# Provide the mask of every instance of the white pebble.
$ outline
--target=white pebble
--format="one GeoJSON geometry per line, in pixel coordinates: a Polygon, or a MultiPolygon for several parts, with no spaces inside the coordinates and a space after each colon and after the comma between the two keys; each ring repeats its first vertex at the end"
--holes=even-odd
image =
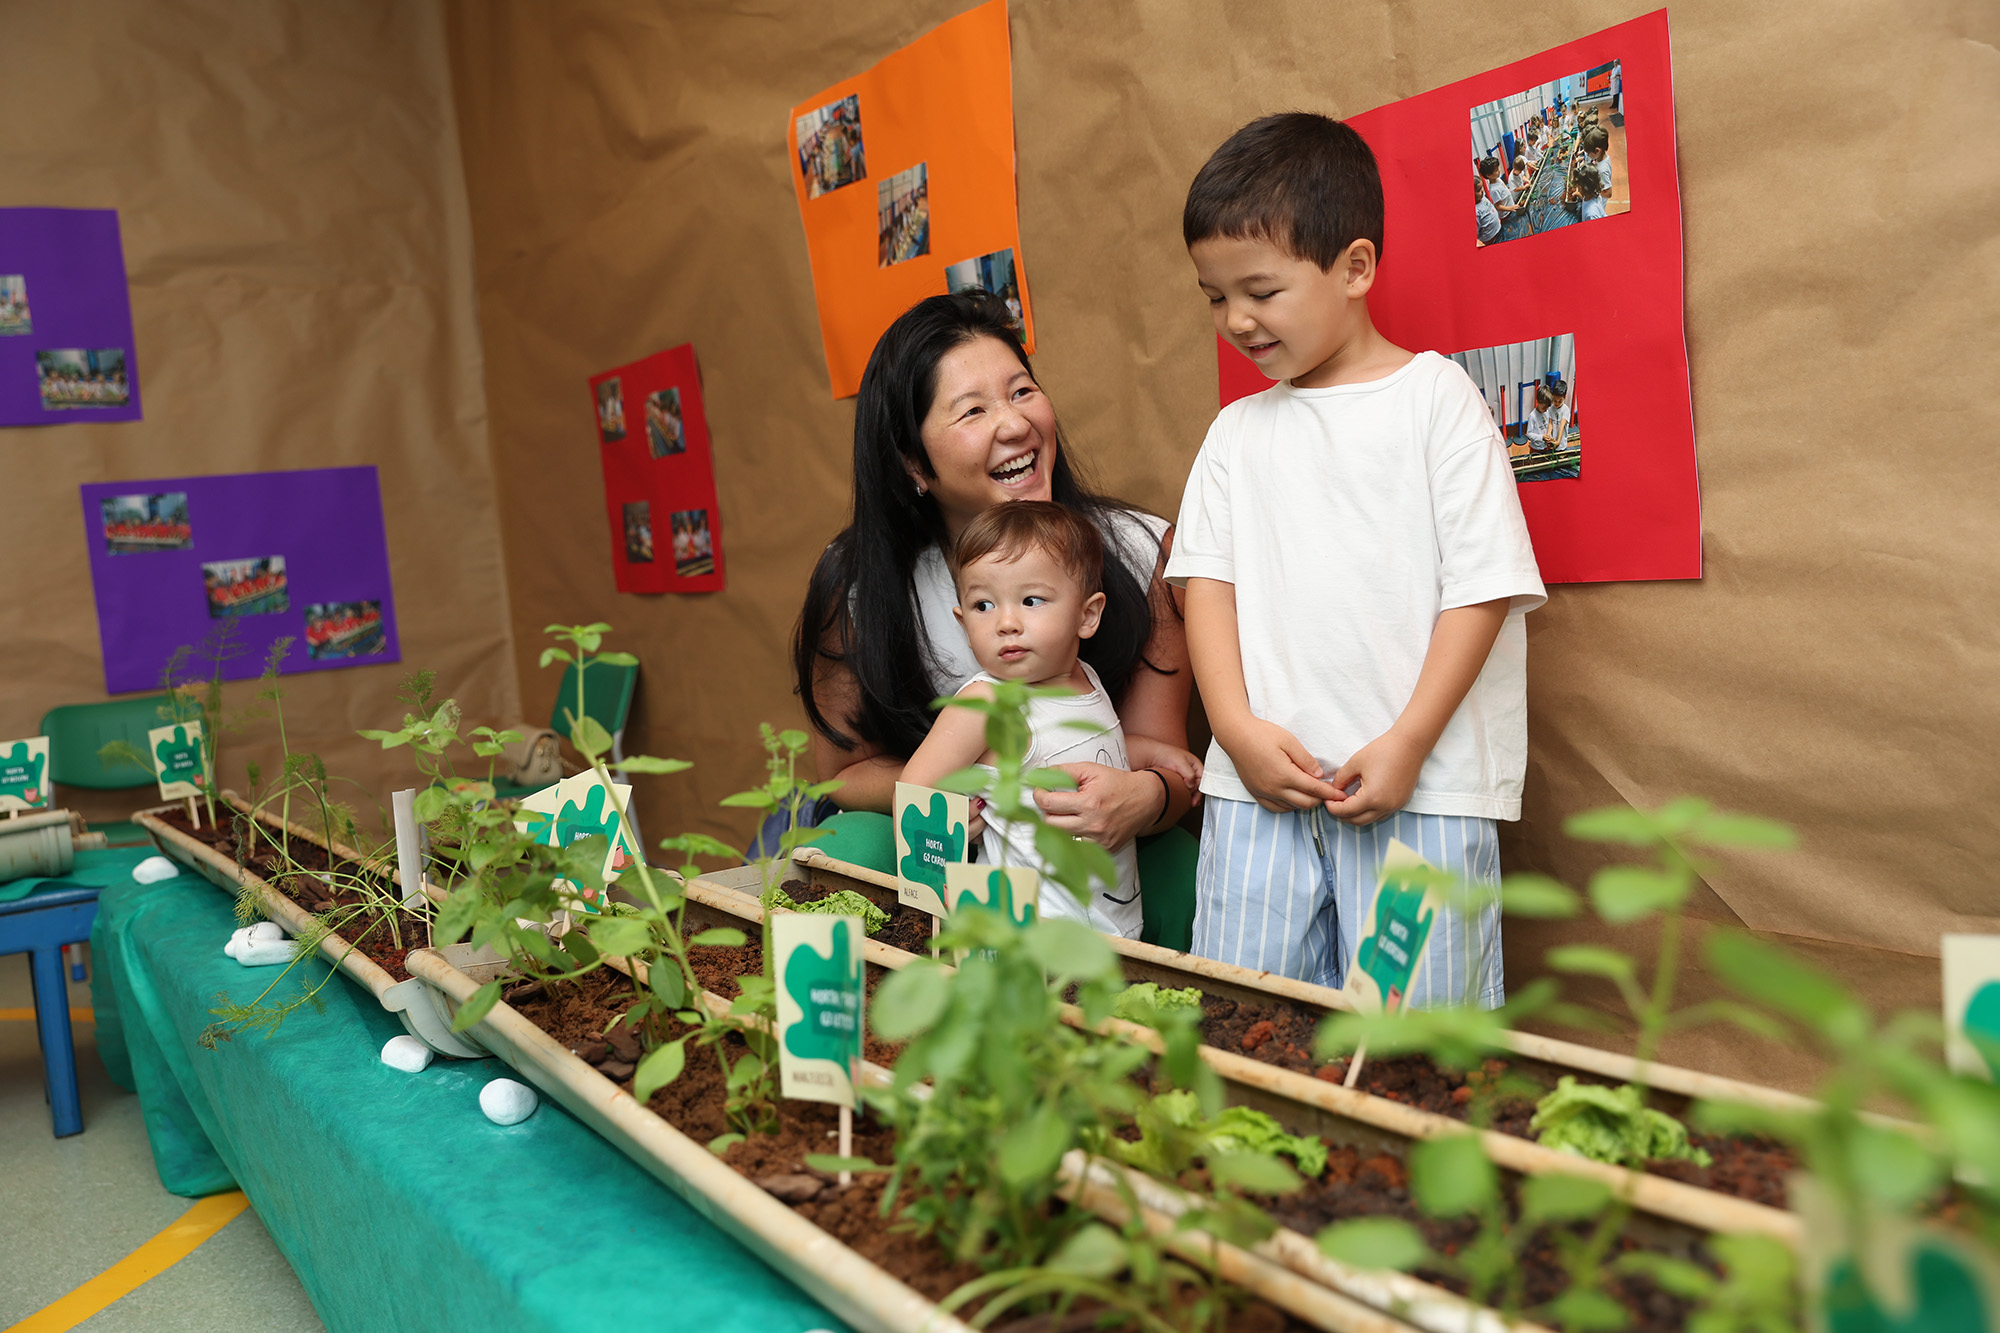
{"type": "Polygon", "coordinates": [[[292,962],[296,955],[296,944],[288,939],[280,938],[275,940],[251,938],[238,943],[233,942],[225,951],[246,967],[259,967],[292,962]]]}
{"type": "Polygon", "coordinates": [[[514,1125],[527,1119],[537,1110],[539,1102],[537,1095],[531,1087],[510,1079],[500,1078],[488,1082],[481,1090],[479,1098],[481,1110],[490,1121],[501,1126],[514,1125]]]}
{"type": "Polygon", "coordinates": [[[284,930],[278,923],[266,920],[258,922],[246,928],[247,938],[255,940],[268,939],[279,939],[284,937],[284,930]]]}
{"type": "Polygon", "coordinates": [[[180,873],[175,863],[163,856],[155,855],[142,860],[132,871],[132,878],[139,883],[152,883],[172,879],[180,873]]]}
{"type": "Polygon", "coordinates": [[[400,1035],[390,1039],[382,1049],[380,1058],[382,1062],[403,1072],[414,1073],[422,1071],[432,1062],[433,1051],[416,1037],[409,1035],[400,1035]]]}

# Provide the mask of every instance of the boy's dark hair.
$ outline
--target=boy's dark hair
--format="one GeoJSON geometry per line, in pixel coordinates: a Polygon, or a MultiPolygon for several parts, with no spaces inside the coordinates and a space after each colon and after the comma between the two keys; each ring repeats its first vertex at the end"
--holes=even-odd
{"type": "Polygon", "coordinates": [[[1581,147],[1587,152],[1603,149],[1608,150],[1609,137],[1607,131],[1600,127],[1594,126],[1583,133],[1581,140],[1581,147]]]}
{"type": "Polygon", "coordinates": [[[1552,394],[1557,397],[1566,397],[1570,389],[1565,380],[1557,378],[1551,382],[1549,386],[1552,394]]]}
{"type": "Polygon", "coordinates": [[[1183,213],[1183,236],[1186,246],[1215,236],[1264,240],[1295,257],[1331,271],[1355,240],[1370,240],[1379,263],[1383,249],[1383,193],[1375,157],[1362,137],[1344,123],[1316,113],[1292,112],[1263,117],[1237,130],[1211,155],[1190,186],[1183,213]]]}
{"type": "Polygon", "coordinates": [[[1553,405],[1553,394],[1550,387],[1547,383],[1537,383],[1534,392],[1534,399],[1538,408],[1545,408],[1553,405]]]}
{"type": "Polygon", "coordinates": [[[1501,165],[1497,156],[1487,156],[1478,162],[1478,170],[1483,177],[1488,180],[1497,180],[1500,174],[1501,165]]]}
{"type": "Polygon", "coordinates": [[[1104,560],[1103,540],[1095,524],[1075,510],[1053,502],[1021,501],[999,503],[982,512],[963,530],[951,553],[955,579],[967,565],[997,552],[1007,559],[1017,559],[1031,550],[1044,550],[1075,578],[1085,599],[1101,591],[1104,560]]]}
{"type": "Polygon", "coordinates": [[[1571,173],[1569,183],[1572,188],[1578,191],[1581,197],[1587,199],[1597,197],[1601,192],[1601,178],[1595,164],[1587,161],[1581,161],[1576,164],[1571,173]]]}

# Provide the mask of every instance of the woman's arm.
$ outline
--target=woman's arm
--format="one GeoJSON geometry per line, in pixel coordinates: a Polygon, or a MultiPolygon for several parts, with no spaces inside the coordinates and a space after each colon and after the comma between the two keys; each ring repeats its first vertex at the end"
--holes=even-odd
{"type": "MultiPolygon", "coordinates": [[[[838,779],[844,784],[830,795],[843,810],[869,810],[887,814],[893,813],[894,788],[904,766],[901,758],[886,753],[879,744],[860,739],[852,749],[843,749],[814,728],[811,733],[814,765],[820,781],[838,779]]],[[[821,715],[852,733],[852,719],[859,714],[859,687],[851,669],[844,664],[823,659],[814,674],[813,700],[821,715]]]]}
{"type": "MultiPolygon", "coordinates": [[[[1060,766],[1078,780],[1078,789],[1070,792],[1037,791],[1036,800],[1050,825],[1115,850],[1136,836],[1164,831],[1187,813],[1195,796],[1178,773],[1166,773],[1163,808],[1163,782],[1150,771],[1129,772],[1090,763],[1060,766]]],[[[1135,738],[1143,738],[1138,748],[1143,758],[1148,741],[1186,750],[1186,713],[1193,681],[1176,591],[1161,577],[1173,542],[1170,528],[1163,542],[1149,590],[1152,627],[1143,658],[1118,705],[1118,714],[1130,746],[1135,738]]]]}

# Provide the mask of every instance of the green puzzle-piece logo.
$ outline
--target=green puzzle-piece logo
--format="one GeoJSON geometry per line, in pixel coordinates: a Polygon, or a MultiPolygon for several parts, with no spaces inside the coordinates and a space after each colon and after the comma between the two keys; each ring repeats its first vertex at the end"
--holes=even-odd
{"type": "Polygon", "coordinates": [[[1433,923],[1433,912],[1421,912],[1424,892],[1392,878],[1383,884],[1377,899],[1377,929],[1361,945],[1356,964],[1379,985],[1386,1004],[1408,994],[1411,979],[1433,923]]]}
{"type": "Polygon", "coordinates": [[[159,766],[159,774],[161,782],[186,782],[198,787],[204,785],[199,740],[190,741],[185,727],[176,726],[171,737],[161,739],[155,751],[159,766]]]}
{"type": "Polygon", "coordinates": [[[19,742],[0,758],[0,795],[17,798],[32,806],[38,804],[45,794],[42,788],[41,779],[46,757],[39,753],[32,753],[26,742],[19,742]]]}
{"type": "Polygon", "coordinates": [[[1963,1020],[1963,1033],[1983,1058],[1996,1081],[2000,1081],[2000,981],[1988,981],[1976,991],[1966,1009],[1963,1020]]]}
{"type": "Polygon", "coordinates": [[[795,1057],[828,1060],[847,1065],[861,1056],[860,1016],[863,987],[861,960],[852,947],[853,922],[837,918],[833,923],[831,957],[822,955],[808,944],[793,951],[785,966],[785,987],[802,1012],[802,1018],[787,1028],[784,1048],[795,1057]]]}
{"type": "Polygon", "coordinates": [[[1976,1277],[1952,1254],[1932,1246],[1920,1245],[1911,1254],[1911,1285],[1915,1298],[1912,1309],[1903,1317],[1894,1317],[1879,1306],[1861,1280],[1852,1260],[1842,1259],[1830,1269],[1824,1299],[1829,1333],[1988,1333],[1987,1309],[1976,1277]]]}
{"type": "Polygon", "coordinates": [[[973,907],[1000,911],[1016,925],[1023,928],[1033,923],[1036,917],[1035,904],[1017,902],[1014,896],[1013,880],[1002,868],[994,868],[989,874],[986,880],[988,899],[984,904],[971,899],[970,895],[962,895],[959,901],[960,908],[973,907]]]}
{"type": "Polygon", "coordinates": [[[605,837],[613,850],[612,869],[615,874],[630,863],[619,834],[620,822],[616,808],[607,808],[607,790],[600,784],[591,788],[582,807],[570,800],[565,800],[555,820],[551,846],[566,847],[583,838],[596,835],[605,837]]]}
{"type": "Polygon", "coordinates": [[[952,825],[945,795],[933,792],[927,815],[914,802],[902,809],[901,824],[904,840],[910,851],[901,862],[901,877],[929,886],[944,904],[945,864],[962,860],[965,846],[964,824],[952,825]]]}

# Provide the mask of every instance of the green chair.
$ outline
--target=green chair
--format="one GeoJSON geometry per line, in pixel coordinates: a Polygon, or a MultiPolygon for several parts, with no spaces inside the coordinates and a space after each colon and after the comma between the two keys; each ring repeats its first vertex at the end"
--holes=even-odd
{"type": "MultiPolygon", "coordinates": [[[[611,735],[611,756],[614,761],[623,760],[622,741],[636,691],[639,667],[593,663],[587,670],[583,710],[611,735]]],[[[577,696],[577,667],[572,663],[566,669],[552,710],[549,727],[567,741],[570,733],[569,715],[575,711],[577,696]]],[[[496,783],[496,795],[503,799],[514,799],[531,794],[540,787],[496,783]]]]}
{"type": "MultiPolygon", "coordinates": [[[[50,782],[95,791],[115,791],[154,787],[156,780],[153,771],[127,762],[107,763],[98,756],[105,744],[122,740],[130,743],[141,755],[149,752],[148,731],[163,724],[159,711],[167,696],[156,694],[89,704],[64,705],[51,710],[42,718],[41,733],[50,739],[50,782]]],[[[144,833],[136,830],[117,841],[144,841],[144,833]]],[[[125,830],[109,830],[115,835],[125,830]]]]}

